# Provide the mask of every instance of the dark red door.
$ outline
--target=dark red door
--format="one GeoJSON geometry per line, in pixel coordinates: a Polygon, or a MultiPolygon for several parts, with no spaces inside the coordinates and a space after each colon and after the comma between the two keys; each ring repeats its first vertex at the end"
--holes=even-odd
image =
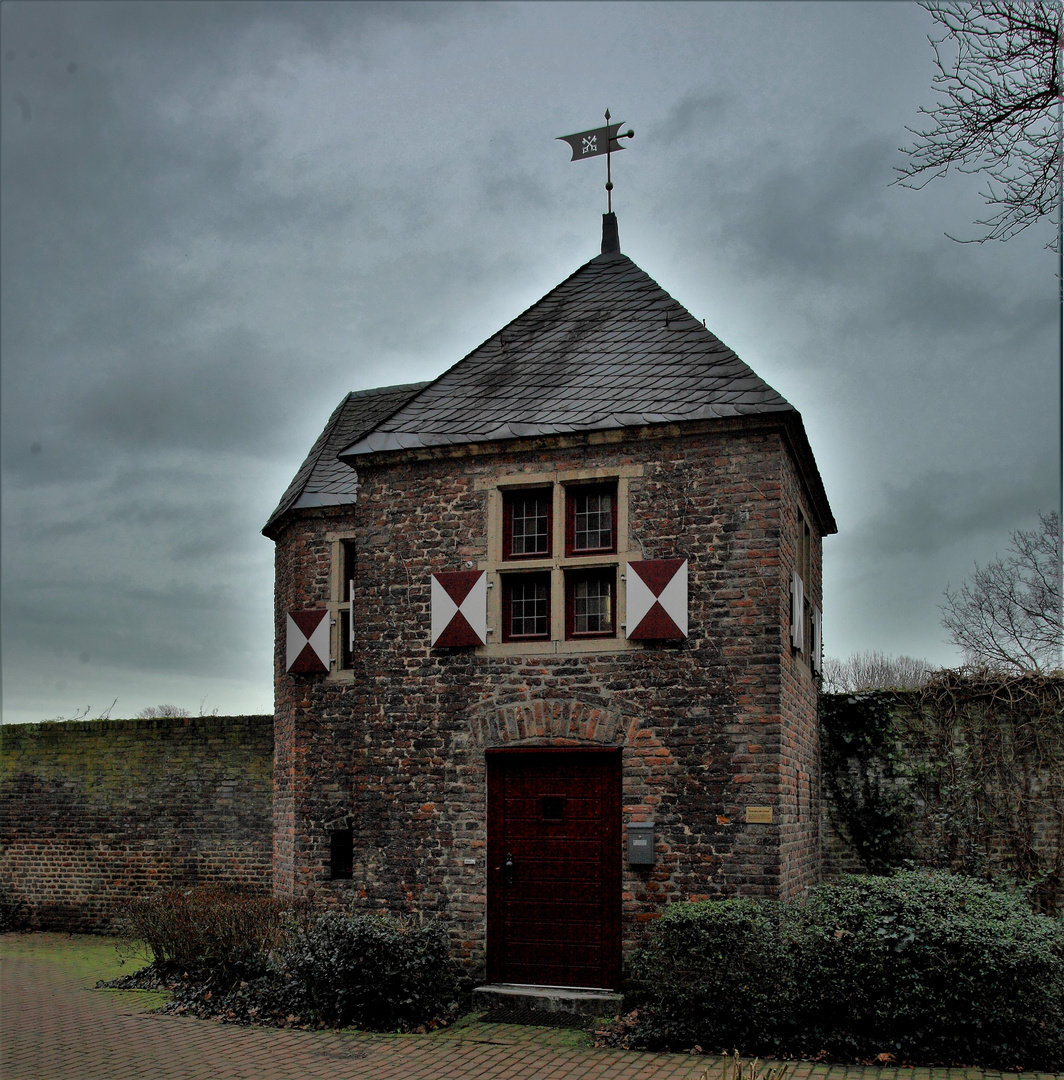
{"type": "Polygon", "coordinates": [[[488,976],[490,981],[562,986],[612,988],[618,984],[620,965],[621,849],[620,842],[621,759],[619,751],[537,750],[488,751],[488,976]]]}

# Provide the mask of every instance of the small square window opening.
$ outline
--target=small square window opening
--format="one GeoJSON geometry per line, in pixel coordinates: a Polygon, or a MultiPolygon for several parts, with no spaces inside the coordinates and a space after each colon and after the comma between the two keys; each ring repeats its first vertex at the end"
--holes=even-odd
{"type": "Polygon", "coordinates": [[[550,577],[548,573],[536,574],[513,574],[503,576],[503,641],[543,639],[550,638],[550,577]]]}
{"type": "Polygon", "coordinates": [[[568,638],[613,636],[615,631],[615,603],[616,573],[613,567],[606,570],[571,571],[566,574],[566,630],[568,638]]]}
{"type": "Polygon", "coordinates": [[[616,552],[616,489],[613,485],[572,488],[567,491],[566,547],[568,555],[607,553],[616,552]]]}
{"type": "Polygon", "coordinates": [[[504,557],[509,559],[547,557],[551,554],[552,497],[550,490],[519,491],[507,494],[504,499],[504,557]]]}

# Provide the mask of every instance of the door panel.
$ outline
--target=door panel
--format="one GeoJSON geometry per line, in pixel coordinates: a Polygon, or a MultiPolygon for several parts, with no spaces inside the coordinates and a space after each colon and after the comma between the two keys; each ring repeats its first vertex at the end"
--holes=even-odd
{"type": "Polygon", "coordinates": [[[573,986],[615,987],[620,973],[620,890],[621,868],[620,827],[621,764],[619,751],[533,750],[488,752],[488,974],[491,981],[573,986]]]}

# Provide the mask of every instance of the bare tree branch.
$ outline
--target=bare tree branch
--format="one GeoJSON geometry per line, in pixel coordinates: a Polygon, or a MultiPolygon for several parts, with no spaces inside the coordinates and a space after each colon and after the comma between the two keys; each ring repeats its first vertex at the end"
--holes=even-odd
{"type": "Polygon", "coordinates": [[[937,669],[927,661],[905,656],[893,656],[875,651],[854,653],[846,661],[828,656],[824,658],[822,680],[822,688],[825,693],[852,693],[876,689],[915,689],[925,685],[937,669]]]}
{"type": "Polygon", "coordinates": [[[907,128],[917,138],[913,147],[903,150],[911,159],[894,182],[918,189],[953,167],[962,172],[982,172],[988,177],[984,200],[995,212],[974,223],[983,227],[984,235],[967,242],[1008,239],[1047,216],[1056,226],[1050,248],[1061,250],[1061,92],[1062,5],[1059,0],[916,0],[941,26],[940,36],[928,37],[935,54],[934,90],[943,97],[935,107],[919,109],[931,121],[923,128],[907,128]]]}
{"type": "Polygon", "coordinates": [[[1064,611],[1062,605],[1061,527],[1057,513],[1040,514],[1040,529],[1013,531],[1009,555],[974,569],[960,589],[946,588],[942,622],[952,641],[962,649],[967,661],[1000,670],[1023,671],[1060,668],[1064,643],[1064,611]]]}

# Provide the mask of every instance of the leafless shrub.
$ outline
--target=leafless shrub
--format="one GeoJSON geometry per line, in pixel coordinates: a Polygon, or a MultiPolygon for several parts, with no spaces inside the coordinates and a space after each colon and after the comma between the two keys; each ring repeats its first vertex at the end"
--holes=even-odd
{"type": "Polygon", "coordinates": [[[925,685],[937,669],[928,661],[906,656],[894,656],[876,651],[855,653],[845,660],[829,657],[824,657],[822,683],[822,690],[826,693],[851,693],[876,689],[915,689],[925,685]]]}

